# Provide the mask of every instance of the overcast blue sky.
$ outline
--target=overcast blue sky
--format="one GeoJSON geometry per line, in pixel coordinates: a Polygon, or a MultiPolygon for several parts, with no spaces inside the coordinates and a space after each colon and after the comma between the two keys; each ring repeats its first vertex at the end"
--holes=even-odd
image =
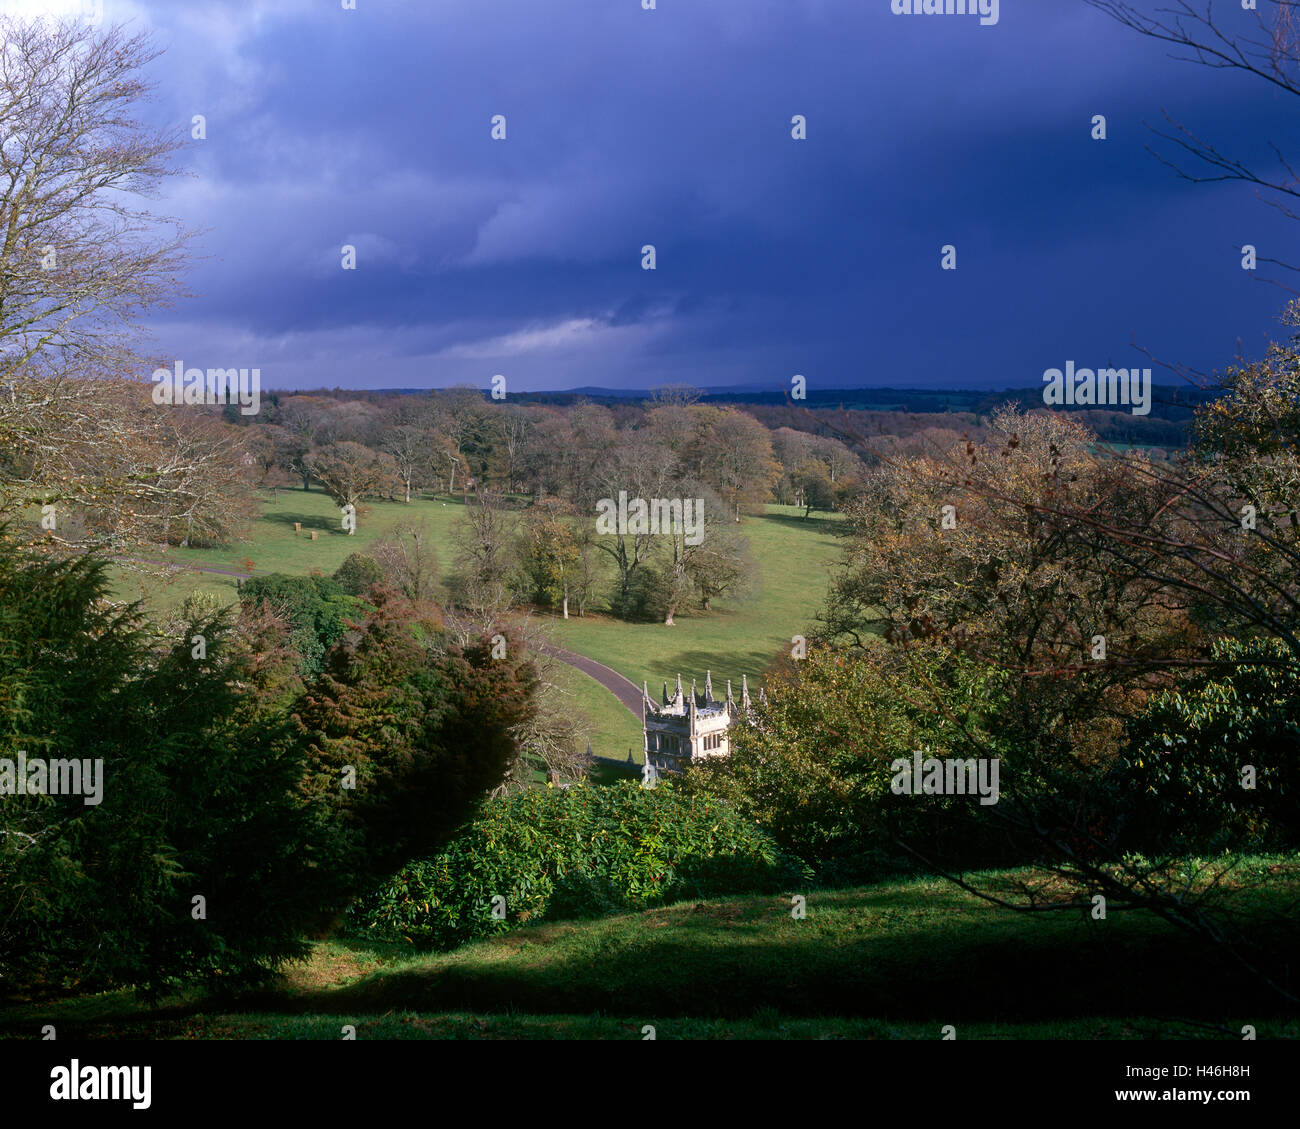
{"type": "MultiPolygon", "coordinates": [[[[1287,294],[1240,269],[1243,243],[1288,261],[1299,230],[1240,184],[1188,185],[1144,151],[1163,108],[1246,159],[1267,161],[1267,142],[1295,139],[1293,108],[1260,83],[1168,59],[1160,45],[1126,31],[1078,0],[1002,0],[996,27],[972,17],[893,16],[889,0],[662,0],[649,12],[636,0],[358,0],[353,12],[336,0],[103,0],[105,18],[152,29],[166,53],[152,68],[159,89],[150,116],[184,125],[203,113],[208,135],[184,155],[194,178],[175,182],[161,208],[206,231],[186,302],[150,320],[162,357],[204,367],[261,367],[263,387],[430,387],[506,376],[510,390],[669,383],[782,387],[798,372],[812,387],[1036,386],[1049,366],[1138,363],[1132,340],[1169,360],[1209,369],[1262,349],[1287,294]],[[1091,140],[1091,116],[1107,115],[1109,140],[1091,140]],[[957,246],[957,271],[940,270],[942,245],[957,246]],[[357,246],[358,270],[341,270],[342,245],[357,246]],[[642,244],[657,247],[657,271],[641,270],[642,244]],[[807,141],[791,139],[792,115],[807,116],[807,141]],[[507,116],[507,140],[491,140],[494,114],[507,116]]],[[[1227,19],[1240,6],[1215,0],[1227,19]]]]}

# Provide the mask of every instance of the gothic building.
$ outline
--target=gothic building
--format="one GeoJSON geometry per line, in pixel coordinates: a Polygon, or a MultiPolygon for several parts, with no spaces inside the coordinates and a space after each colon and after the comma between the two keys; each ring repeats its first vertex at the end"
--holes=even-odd
{"type": "Polygon", "coordinates": [[[710,673],[706,673],[704,691],[699,695],[693,679],[689,697],[684,694],[679,673],[675,693],[670,699],[665,682],[661,704],[655,703],[648,694],[648,688],[643,682],[643,721],[645,762],[658,772],[679,771],[693,760],[729,754],[728,731],[733,722],[751,706],[746,676],[742,676],[742,692],[739,704],[733,696],[731,684],[728,679],[725,700],[714,700],[710,673]]]}

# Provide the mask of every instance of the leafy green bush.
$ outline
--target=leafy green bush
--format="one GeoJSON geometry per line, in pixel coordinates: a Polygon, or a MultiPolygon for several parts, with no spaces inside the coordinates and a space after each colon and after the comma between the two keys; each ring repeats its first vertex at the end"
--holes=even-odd
{"type": "Polygon", "coordinates": [[[936,648],[914,648],[898,662],[879,644],[863,655],[849,655],[832,648],[815,647],[794,667],[767,675],[764,700],[754,702],[749,724],[731,729],[731,756],[706,760],[687,771],[690,786],[732,804],[772,837],[779,847],[816,869],[819,884],[860,884],[915,865],[898,843],[908,843],[936,860],[976,868],[999,865],[1009,858],[990,822],[990,809],[969,796],[895,795],[891,788],[895,759],[911,764],[914,749],[936,758],[972,756],[964,737],[970,735],[1000,756],[1000,789],[1043,787],[998,731],[999,712],[1006,700],[1005,679],[998,671],[936,648]],[[959,704],[953,721],[935,714],[924,697],[938,684],[959,704]]]}
{"type": "Polygon", "coordinates": [[[383,581],[383,573],[377,561],[363,553],[352,553],[341,564],[332,577],[346,595],[357,597],[364,596],[372,586],[383,581]]]}
{"type": "Polygon", "coordinates": [[[1232,666],[1225,672],[1194,679],[1178,690],[1158,695],[1131,727],[1129,743],[1117,771],[1123,794],[1129,797],[1128,823],[1133,847],[1147,851],[1232,848],[1260,849],[1293,846],[1300,842],[1300,667],[1280,640],[1264,640],[1247,643],[1226,639],[1215,644],[1213,659],[1232,666]],[[1255,788],[1242,787],[1242,769],[1247,765],[1255,769],[1255,788]]]}
{"type": "Polygon", "coordinates": [[[343,635],[349,618],[359,618],[367,608],[363,602],[347,594],[336,581],[319,576],[296,576],[280,573],[250,578],[241,588],[241,599],[247,606],[263,602],[285,616],[291,626],[289,641],[300,657],[299,670],[306,679],[322,671],[325,655],[343,635]]]}
{"type": "Polygon", "coordinates": [[[714,799],[686,794],[668,781],[648,791],[632,780],[605,787],[581,783],[565,789],[537,789],[487,802],[479,818],[434,858],[409,865],[350,910],[352,924],[377,936],[405,938],[438,947],[450,947],[529,922],[559,918],[590,917],[677,900],[734,893],[777,891],[803,880],[804,876],[765,836],[726,805],[714,799]]]}

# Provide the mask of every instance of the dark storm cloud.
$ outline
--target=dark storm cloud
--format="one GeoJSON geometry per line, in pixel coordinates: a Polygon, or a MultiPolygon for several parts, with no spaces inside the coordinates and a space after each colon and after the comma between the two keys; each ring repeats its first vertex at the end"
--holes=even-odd
{"type": "Polygon", "coordinates": [[[261,365],[267,385],[427,386],[507,375],[514,388],[697,382],[783,385],[797,371],[817,385],[1033,385],[1050,365],[1137,361],[1131,339],[1168,358],[1207,368],[1227,362],[1239,337],[1258,349],[1285,295],[1240,271],[1241,244],[1284,259],[1295,231],[1243,185],[1189,186],[1144,151],[1163,108],[1253,160],[1287,137],[1288,107],[1258,85],[1178,61],[1075,0],[1003,0],[996,27],[965,17],[891,16],[888,0],[664,0],[651,12],[634,0],[496,0],[434,5],[359,0],[357,9],[287,0],[281,3],[133,4],[117,9],[154,27],[167,52],[155,66],[159,115],[183,123],[203,112],[209,133],[186,157],[198,178],[176,185],[167,209],[208,230],[191,283],[198,296],[154,323],[162,350],[186,360],[261,365]],[[1107,115],[1110,140],[1089,139],[1092,114],[1107,115]],[[958,271],[940,271],[940,247],[957,246],[958,271]],[[790,117],[807,115],[808,141],[791,140],[790,117]],[[490,118],[507,116],[508,141],[490,140],[490,118]],[[358,271],[339,269],[343,244],[357,247],[358,271]],[[658,270],[640,270],[641,246],[656,245],[658,270]]]}

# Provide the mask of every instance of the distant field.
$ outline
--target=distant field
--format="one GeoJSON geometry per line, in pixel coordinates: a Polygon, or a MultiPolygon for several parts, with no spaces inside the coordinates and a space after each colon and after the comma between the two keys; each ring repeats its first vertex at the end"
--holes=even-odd
{"type": "MultiPolygon", "coordinates": [[[[798,507],[768,505],[765,515],[746,517],[742,527],[760,571],[758,590],[752,600],[738,604],[718,600],[711,615],[686,608],[673,629],[659,624],[628,624],[597,614],[565,621],[556,616],[548,621],[558,642],[618,670],[635,682],[673,679],[679,670],[687,679],[712,667],[720,679],[758,675],[773,655],[790,647],[790,636],[806,630],[820,607],[832,565],[838,558],[839,542],[832,532],[839,515],[804,518],[798,507]]],[[[411,503],[375,502],[361,510],[356,535],[348,536],[340,527],[338,509],[322,491],[294,489],[262,494],[263,516],[251,526],[248,543],[226,549],[170,549],[165,553],[142,551],[135,555],[160,562],[246,574],[249,560],[255,572],[332,573],[351,552],[362,552],[404,520],[426,523],[444,574],[452,563],[451,528],[463,513],[463,502],[457,497],[418,498],[411,503]],[[302,532],[294,534],[294,522],[302,523],[302,532]]],[[[156,609],[175,607],[194,590],[215,592],[227,603],[237,599],[234,577],[180,571],[160,579],[158,568],[134,566],[118,568],[116,590],[120,598],[137,599],[143,594],[156,609]]]]}
{"type": "MultiPolygon", "coordinates": [[[[801,508],[769,505],[763,515],[746,517],[742,525],[760,574],[753,597],[744,602],[715,601],[713,613],[684,608],[671,628],[659,623],[629,624],[600,613],[569,619],[536,612],[556,643],[611,667],[638,685],[646,681],[655,695],[680,672],[687,687],[695,677],[702,691],[706,671],[712,671],[716,695],[723,695],[729,678],[738,697],[742,674],[754,681],[775,656],[790,649],[792,635],[806,634],[820,608],[841,544],[833,531],[840,518],[818,515],[805,520],[801,508]]],[[[332,573],[351,552],[360,552],[404,521],[425,522],[444,574],[453,566],[452,527],[463,514],[463,500],[453,497],[418,498],[411,503],[374,501],[360,511],[356,535],[348,536],[341,527],[338,507],[320,490],[281,489],[276,498],[264,491],[262,517],[251,526],[248,543],[220,550],[171,549],[165,553],[142,551],[135,555],[177,565],[247,574],[249,561],[254,572],[332,573]]],[[[177,607],[192,592],[212,593],[227,604],[238,598],[234,577],[134,565],[117,568],[114,590],[118,599],[143,599],[158,613],[177,607]]],[[[643,758],[640,723],[615,698],[586,675],[573,670],[562,688],[591,723],[593,752],[622,759],[631,748],[637,762],[643,758]]],[[[614,583],[611,565],[605,584],[614,583]]]]}
{"type": "Polygon", "coordinates": [[[556,623],[553,636],[563,645],[615,669],[635,683],[649,682],[652,695],[661,691],[664,680],[671,685],[680,672],[688,689],[693,676],[702,690],[706,671],[712,671],[715,694],[723,695],[727,678],[738,696],[742,673],[755,680],[774,657],[790,649],[792,635],[805,634],[813,624],[827,590],[832,566],[839,558],[842,544],[832,531],[837,519],[811,518],[804,522],[801,509],[771,505],[764,516],[745,518],[742,527],[760,571],[759,590],[753,600],[737,605],[718,600],[714,614],[678,614],[674,628],[657,623],[629,624],[602,615],[556,623]]]}
{"type": "MultiPolygon", "coordinates": [[[[247,573],[246,561],[251,560],[255,573],[282,572],[307,575],[314,570],[331,575],[349,554],[362,551],[404,521],[424,522],[435,545],[441,567],[445,570],[451,559],[450,529],[463,510],[460,498],[415,499],[410,505],[400,502],[374,502],[360,508],[356,533],[350,536],[342,529],[339,508],[319,489],[308,490],[282,489],[274,499],[269,491],[261,492],[262,516],[250,528],[248,542],[222,549],[171,549],[164,553],[141,551],[133,555],[190,567],[247,573]],[[301,523],[302,531],[295,534],[294,523],[301,523]],[[317,541],[310,540],[311,531],[317,532],[317,541]]],[[[181,602],[192,590],[213,591],[230,603],[237,597],[233,578],[198,574],[180,575],[153,596],[159,607],[170,607],[181,602]]],[[[139,598],[138,581],[133,578],[134,569],[122,569],[119,589],[125,597],[139,598]]]]}

